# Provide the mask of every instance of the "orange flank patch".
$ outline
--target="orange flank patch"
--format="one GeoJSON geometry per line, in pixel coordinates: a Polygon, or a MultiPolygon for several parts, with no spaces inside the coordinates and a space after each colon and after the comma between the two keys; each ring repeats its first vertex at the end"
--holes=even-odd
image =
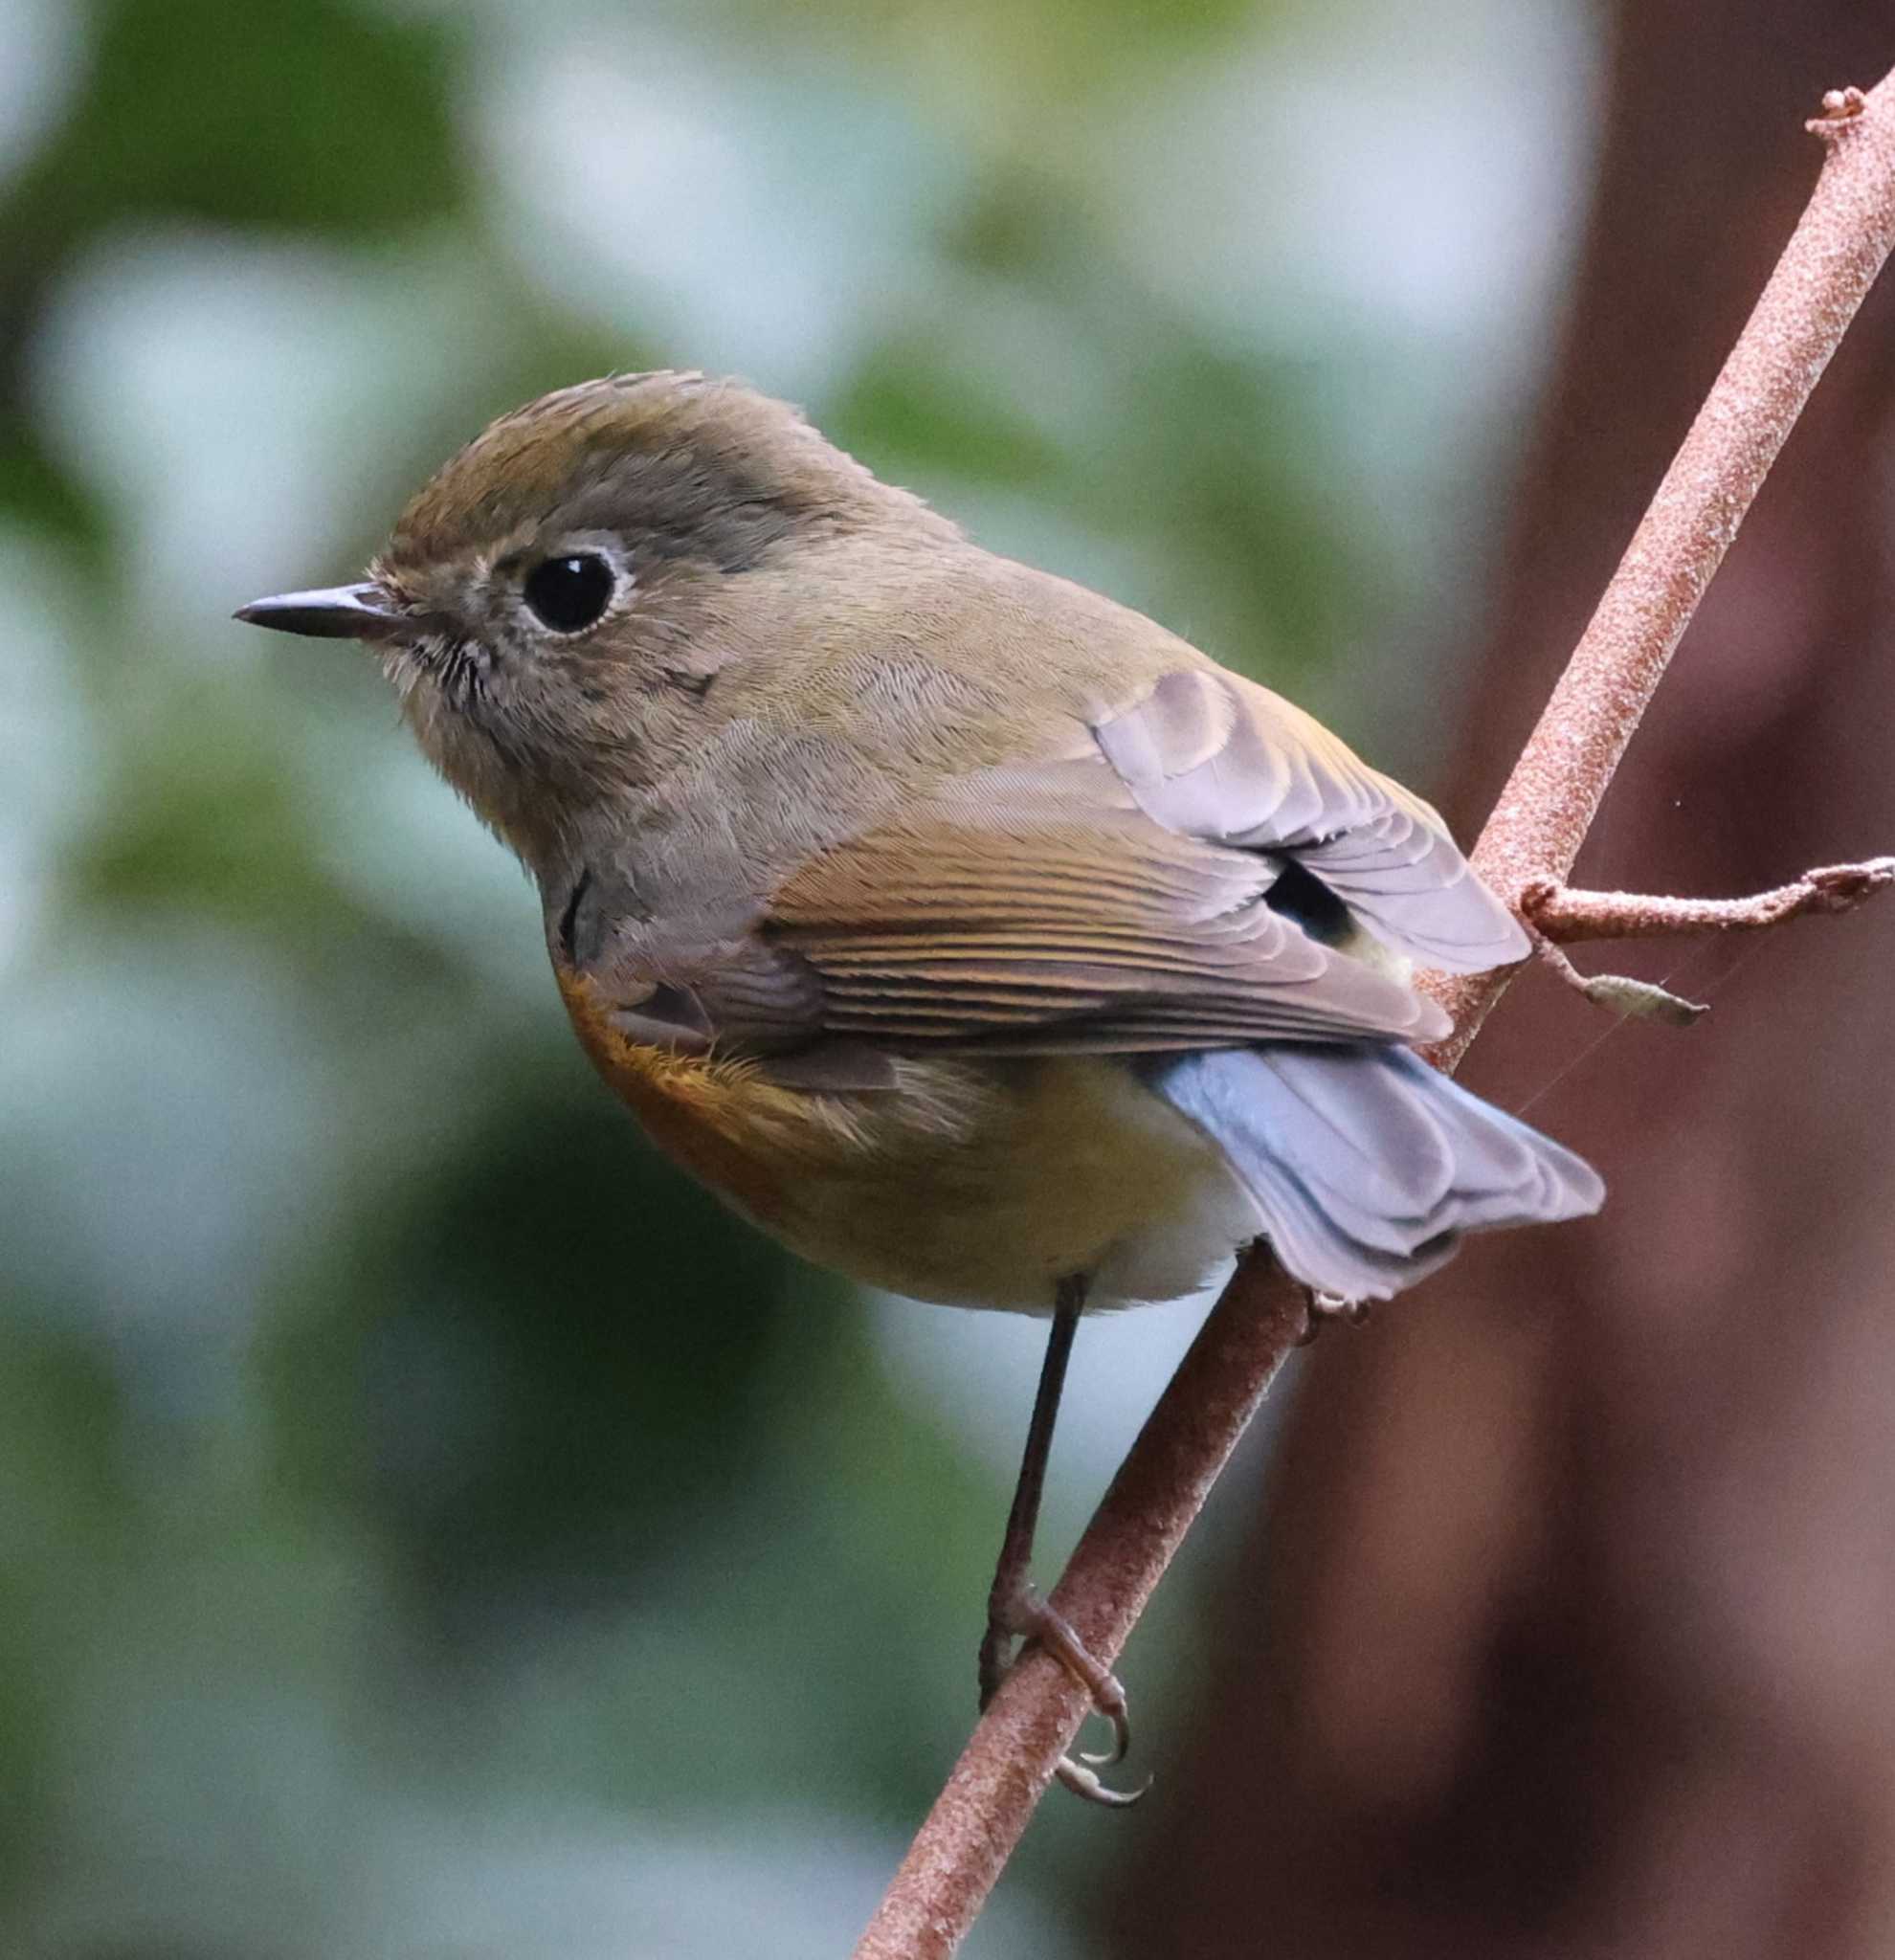
{"type": "Polygon", "coordinates": [[[682,1054],[631,1040],[611,1023],[609,1005],[590,977],[555,967],[561,993],[581,1044],[605,1080],[633,1110],[653,1140],[681,1166],[766,1225],[783,1223],[786,1206],[785,1175],[806,1175],[852,1152],[851,1125],[830,1099],[778,1086],[765,1080],[752,1062],[682,1054]]]}

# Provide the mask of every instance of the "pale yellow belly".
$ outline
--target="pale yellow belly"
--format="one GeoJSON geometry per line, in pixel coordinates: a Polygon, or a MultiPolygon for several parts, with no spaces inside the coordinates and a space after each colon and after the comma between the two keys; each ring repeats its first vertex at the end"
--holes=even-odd
{"type": "Polygon", "coordinates": [[[625,1039],[588,980],[562,970],[561,990],[582,1042],[604,1077],[639,1116],[656,1143],[738,1209],[810,1260],[876,1286],[933,1301],[1031,1311],[1050,1310],[1059,1279],[1087,1275],[1098,1304],[1180,1297],[1208,1283],[1236,1248],[1261,1231],[1259,1210],[1206,1132],[1145,1087],[1126,1063],[1107,1057],[899,1062],[899,1087],[833,1095],[776,1086],[750,1064],[680,1057],[625,1039]]]}
{"type": "Polygon", "coordinates": [[[1195,1125],[1146,1089],[1126,1065],[1113,1058],[1061,1058],[953,1065],[962,1115],[951,1136],[927,1127],[899,1138],[882,1129],[882,1147],[803,1186],[777,1230],[803,1256],[876,1285],[921,1299],[1030,1311],[1049,1310],[1060,1277],[1088,1275],[1097,1305],[1179,1297],[1208,1285],[1234,1251],[1260,1230],[1260,1215],[1215,1144],[1195,1125]]]}

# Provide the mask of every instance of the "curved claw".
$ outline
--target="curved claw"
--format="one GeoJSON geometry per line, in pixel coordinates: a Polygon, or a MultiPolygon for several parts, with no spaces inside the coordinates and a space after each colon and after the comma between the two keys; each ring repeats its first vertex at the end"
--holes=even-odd
{"type": "Polygon", "coordinates": [[[1127,1808],[1139,1801],[1151,1788],[1151,1777],[1129,1791],[1116,1790],[1103,1783],[1094,1771],[1069,1757],[1062,1757],[1056,1771],[1057,1778],[1065,1789],[1081,1799],[1108,1808],[1127,1808]]]}
{"type": "Polygon", "coordinates": [[[1016,1607],[1020,1632],[1059,1659],[1072,1676],[1090,1692],[1094,1712],[1111,1725],[1112,1748],[1105,1752],[1081,1752],[1081,1762],[1107,1768],[1125,1759],[1131,1741],[1126,1690],[1114,1673],[1092,1655],[1068,1621],[1036,1593],[1029,1592],[1016,1607]]]}
{"type": "Polygon", "coordinates": [[[1104,1751],[1079,1751],[1081,1763],[1102,1767],[1111,1767],[1125,1760],[1130,1748],[1131,1735],[1124,1689],[1115,1677],[1107,1675],[1102,1684],[1094,1689],[1094,1713],[1108,1723],[1112,1733],[1112,1747],[1104,1751]]]}
{"type": "Polygon", "coordinates": [[[1110,1725],[1111,1748],[1103,1751],[1083,1751],[1061,1760],[1058,1778],[1066,1788],[1088,1801],[1119,1807],[1134,1802],[1148,1785],[1126,1793],[1104,1786],[1089,1765],[1106,1769],[1126,1759],[1131,1741],[1126,1694],[1117,1677],[1091,1654],[1071,1625],[1030,1588],[1023,1586],[1010,1596],[992,1600],[990,1623],[980,1650],[980,1705],[984,1709],[1011,1667],[1013,1656],[1008,1651],[1015,1637],[1031,1639],[1052,1654],[1091,1695],[1093,1712],[1110,1725]]]}
{"type": "Polygon", "coordinates": [[[1326,1325],[1338,1322],[1352,1326],[1361,1326],[1370,1320],[1371,1302],[1354,1300],[1305,1285],[1303,1289],[1305,1303],[1305,1325],[1294,1345],[1304,1347],[1314,1341],[1326,1325]]]}

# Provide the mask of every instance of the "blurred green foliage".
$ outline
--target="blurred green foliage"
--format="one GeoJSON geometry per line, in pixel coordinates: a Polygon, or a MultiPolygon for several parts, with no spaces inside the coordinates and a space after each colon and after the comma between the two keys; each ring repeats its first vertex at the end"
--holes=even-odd
{"type": "Polygon", "coordinates": [[[215,224],[282,226],[360,237],[452,215],[462,203],[463,171],[451,102],[457,37],[443,22],[398,20],[326,0],[290,8],[244,7],[228,0],[117,0],[86,10],[88,80],[61,125],[16,178],[9,204],[9,232],[56,249],[80,233],[138,216],[189,217],[215,224]]]}
{"type": "MultiPolygon", "coordinates": [[[[1373,256],[1310,286],[1300,189],[1252,178],[1252,123],[1308,142],[1309,76],[1415,71],[1393,11],[1115,0],[987,0],[966,10],[252,0],[7,0],[12,79],[0,88],[0,602],[9,612],[0,770],[0,1949],[56,1960],[838,1952],[949,1760],[970,1712],[972,1641],[1031,1378],[1033,1329],[867,1304],[789,1261],[656,1161],[567,1038],[524,881],[407,749],[374,675],[341,649],[260,643],[226,616],[255,593],[350,574],[414,479],[498,409],[585,373],[664,361],[743,370],[997,545],[1099,584],[1347,717],[1341,672],[1397,710],[1433,670],[1349,664],[1471,549],[1450,495],[1493,322],[1473,287],[1418,323],[1373,256]],[[1211,225],[1237,199],[1261,256],[1231,268],[1211,225]],[[1158,236],[1202,267],[1185,281],[1149,262],[1158,236]]],[[[1087,1878],[1126,1828],[1054,1809],[970,1952],[1084,1951],[1087,1878]]],[[[1060,1460],[1069,1526],[1189,1323],[1089,1330],[1060,1460]]],[[[1183,1690],[1192,1656],[1185,1583],[1141,1639],[1132,1669],[1147,1707],[1183,1690]]],[[[1547,61],[1478,10],[1454,15],[1467,45],[1426,87],[1486,89],[1494,60],[1547,61]]]]}

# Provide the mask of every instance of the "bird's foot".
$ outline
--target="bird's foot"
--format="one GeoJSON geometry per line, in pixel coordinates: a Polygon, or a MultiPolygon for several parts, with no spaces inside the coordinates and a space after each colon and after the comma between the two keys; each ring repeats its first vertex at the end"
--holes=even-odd
{"type": "Polygon", "coordinates": [[[997,1585],[990,1597],[988,1624],[979,1656],[980,1705],[984,1710],[1017,1659],[1018,1647],[1031,1640],[1055,1657],[1091,1695],[1093,1710],[1110,1726],[1113,1746],[1105,1751],[1062,1758],[1056,1774],[1065,1788],[1087,1800],[1110,1807],[1123,1807],[1139,1800],[1149,1782],[1128,1792],[1112,1789],[1101,1780],[1095,1771],[1123,1761],[1131,1745],[1126,1694],[1117,1676],[1089,1651],[1072,1625],[1023,1579],[1014,1585],[997,1585]]]}
{"type": "Polygon", "coordinates": [[[1305,1286],[1305,1326],[1296,1345],[1306,1346],[1314,1341],[1326,1325],[1336,1322],[1355,1327],[1366,1324],[1371,1314],[1371,1302],[1351,1300],[1340,1295],[1305,1286]]]}

